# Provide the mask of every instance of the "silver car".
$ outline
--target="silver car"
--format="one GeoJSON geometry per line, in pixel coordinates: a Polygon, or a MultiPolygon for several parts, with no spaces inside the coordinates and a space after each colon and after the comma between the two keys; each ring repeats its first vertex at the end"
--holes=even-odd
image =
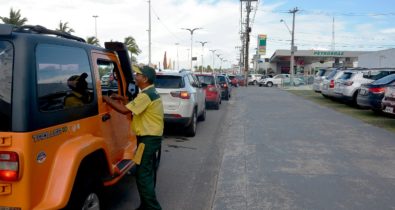
{"type": "Polygon", "coordinates": [[[329,73],[333,71],[335,69],[333,68],[329,68],[327,69],[320,69],[316,74],[314,78],[313,89],[316,92],[321,92],[322,88],[322,82],[325,77],[329,75],[329,73]]]}
{"type": "Polygon", "coordinates": [[[368,70],[353,70],[355,71],[346,70],[343,74],[339,79],[339,84],[335,85],[334,92],[342,95],[342,99],[346,100],[348,102],[352,102],[353,104],[357,104],[356,101],[359,90],[362,84],[370,83],[387,75],[395,73],[395,70],[391,69],[372,69],[368,70]]]}
{"type": "Polygon", "coordinates": [[[340,93],[336,92],[335,91],[335,87],[340,83],[339,79],[343,74],[345,71],[346,70],[339,69],[335,69],[326,76],[322,81],[322,86],[321,93],[324,97],[337,98],[341,98],[342,96],[340,93]]]}

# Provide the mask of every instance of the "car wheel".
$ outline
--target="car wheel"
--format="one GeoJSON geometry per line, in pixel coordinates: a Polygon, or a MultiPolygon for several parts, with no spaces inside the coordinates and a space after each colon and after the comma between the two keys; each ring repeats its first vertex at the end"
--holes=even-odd
{"type": "Polygon", "coordinates": [[[201,115],[200,115],[198,120],[201,121],[205,121],[206,117],[206,107],[204,107],[204,108],[201,115]]]}
{"type": "Polygon", "coordinates": [[[272,82],[268,82],[267,85],[268,87],[272,87],[273,85],[273,83],[272,82]]]}
{"type": "Polygon", "coordinates": [[[197,124],[197,116],[196,111],[194,111],[192,117],[190,125],[189,124],[186,130],[186,134],[188,137],[192,137],[195,136],[196,132],[197,124]]]}
{"type": "Polygon", "coordinates": [[[262,84],[259,84],[259,87],[262,87],[262,84]]]}
{"type": "Polygon", "coordinates": [[[214,108],[215,110],[219,110],[220,106],[220,102],[221,104],[220,100],[219,102],[215,103],[214,108]]]}
{"type": "Polygon", "coordinates": [[[99,210],[100,208],[99,192],[100,188],[100,181],[97,175],[88,167],[85,167],[78,171],[78,173],[71,193],[69,202],[64,209],[69,210],[81,209],[92,210],[99,210]]]}
{"type": "Polygon", "coordinates": [[[257,85],[257,81],[255,81],[257,80],[253,81],[253,85],[257,85]]]}

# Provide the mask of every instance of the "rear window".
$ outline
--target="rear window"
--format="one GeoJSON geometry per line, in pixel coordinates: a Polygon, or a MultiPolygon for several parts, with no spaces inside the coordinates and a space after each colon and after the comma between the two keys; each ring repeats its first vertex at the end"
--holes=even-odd
{"type": "Polygon", "coordinates": [[[364,72],[363,77],[364,78],[373,80],[377,80],[382,78],[391,74],[394,74],[395,72],[395,71],[366,71],[368,72],[364,72]]]}
{"type": "Polygon", "coordinates": [[[326,78],[328,79],[331,79],[335,76],[338,71],[336,70],[332,71],[331,71],[327,74],[326,78]]]}
{"type": "Polygon", "coordinates": [[[154,84],[156,88],[170,89],[181,88],[185,87],[185,82],[184,84],[183,80],[181,76],[162,75],[156,75],[156,79],[154,84]]]}
{"type": "Polygon", "coordinates": [[[225,83],[226,81],[225,77],[223,76],[217,76],[218,81],[221,83],[225,83]]]}
{"type": "Polygon", "coordinates": [[[10,42],[4,41],[0,41],[0,120],[0,131],[11,131],[11,103],[12,83],[13,61],[13,47],[10,42]]]}
{"type": "Polygon", "coordinates": [[[316,74],[316,76],[324,76],[324,75],[326,71],[325,69],[320,69],[316,74]]]}
{"type": "Polygon", "coordinates": [[[391,75],[386,76],[371,83],[371,84],[378,85],[384,85],[392,83],[394,80],[395,82],[395,74],[391,74],[391,75]]]}
{"type": "Polygon", "coordinates": [[[339,79],[343,80],[347,80],[351,78],[353,74],[352,72],[344,72],[343,74],[339,79]]]}
{"type": "Polygon", "coordinates": [[[235,77],[236,76],[229,76],[229,79],[233,80],[235,77]]]}
{"type": "Polygon", "coordinates": [[[208,76],[204,75],[196,75],[198,79],[201,83],[204,83],[209,85],[213,85],[215,84],[214,81],[214,77],[212,76],[206,75],[208,76]]]}

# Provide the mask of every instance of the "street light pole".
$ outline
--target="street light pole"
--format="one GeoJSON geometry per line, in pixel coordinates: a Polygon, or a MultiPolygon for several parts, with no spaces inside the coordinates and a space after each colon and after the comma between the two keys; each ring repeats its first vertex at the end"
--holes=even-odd
{"type": "Polygon", "coordinates": [[[204,52],[204,45],[209,42],[205,41],[198,41],[198,43],[201,43],[202,47],[201,62],[203,63],[201,64],[202,66],[201,74],[203,72],[204,66],[203,56],[204,52]]]}
{"type": "Polygon", "coordinates": [[[100,16],[96,15],[91,16],[95,19],[95,38],[98,39],[97,34],[97,18],[100,16]]]}
{"type": "Polygon", "coordinates": [[[217,50],[209,50],[211,51],[213,56],[212,55],[213,60],[212,71],[214,73],[215,57],[215,51],[217,50]]]}
{"type": "Polygon", "coordinates": [[[177,47],[177,69],[179,72],[179,54],[178,51],[179,53],[178,49],[179,43],[175,43],[175,44],[177,47]]]}
{"type": "Polygon", "coordinates": [[[190,68],[192,72],[193,70],[192,62],[193,52],[193,32],[196,30],[203,29],[201,28],[192,28],[194,29],[186,28],[181,28],[184,30],[188,30],[190,32],[191,36],[191,45],[190,49],[191,53],[190,60],[190,68]]]}

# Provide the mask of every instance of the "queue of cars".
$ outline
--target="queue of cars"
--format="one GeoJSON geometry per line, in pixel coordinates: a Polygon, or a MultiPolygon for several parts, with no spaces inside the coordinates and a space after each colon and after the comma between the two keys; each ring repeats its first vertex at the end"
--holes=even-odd
{"type": "Polygon", "coordinates": [[[384,112],[395,115],[394,109],[395,105],[395,69],[386,68],[374,69],[359,68],[345,69],[336,69],[332,68],[330,69],[322,69],[317,72],[314,82],[313,90],[321,93],[324,97],[340,99],[340,100],[351,104],[361,108],[366,108],[378,113],[384,112]]]}
{"type": "Polygon", "coordinates": [[[178,71],[170,70],[158,71],[156,77],[155,86],[163,101],[165,124],[175,124],[183,127],[187,136],[195,136],[198,121],[204,121],[206,116],[206,108],[210,108],[212,107],[216,110],[220,109],[223,100],[229,100],[232,95],[232,82],[228,75],[224,74],[200,73],[193,73],[188,70],[182,70],[178,71]]]}

